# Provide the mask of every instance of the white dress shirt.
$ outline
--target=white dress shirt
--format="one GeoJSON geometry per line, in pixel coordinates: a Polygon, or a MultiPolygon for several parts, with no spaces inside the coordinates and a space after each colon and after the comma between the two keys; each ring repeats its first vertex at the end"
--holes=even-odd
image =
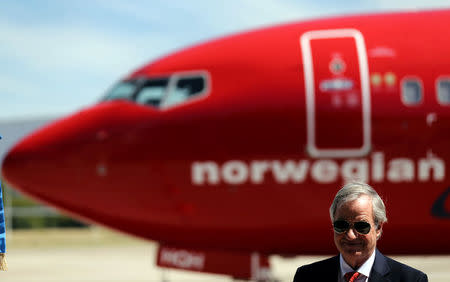
{"type": "Polygon", "coordinates": [[[367,282],[374,263],[375,257],[375,250],[374,250],[371,256],[365,261],[363,265],[362,265],[356,270],[355,270],[348,265],[343,258],[341,254],[340,257],[340,271],[338,281],[341,282],[346,282],[345,278],[344,277],[347,272],[351,272],[356,271],[360,273],[360,276],[354,281],[357,282],[367,282]]]}

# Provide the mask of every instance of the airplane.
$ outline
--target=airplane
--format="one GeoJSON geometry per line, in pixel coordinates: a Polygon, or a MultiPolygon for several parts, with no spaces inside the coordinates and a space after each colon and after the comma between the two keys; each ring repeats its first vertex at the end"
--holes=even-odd
{"type": "Polygon", "coordinates": [[[336,253],[328,209],[336,192],[346,181],[357,180],[370,183],[387,203],[388,221],[378,245],[385,254],[450,254],[450,183],[449,174],[450,84],[449,25],[450,10],[423,11],[345,16],[290,23],[236,34],[202,43],[173,53],[138,68],[110,89],[100,102],[52,123],[31,134],[11,149],[4,161],[2,173],[7,183],[30,196],[79,218],[104,225],[143,238],[159,242],[158,262],[159,266],[226,274],[247,279],[259,277],[270,268],[268,260],[269,255],[324,254],[336,253]]]}

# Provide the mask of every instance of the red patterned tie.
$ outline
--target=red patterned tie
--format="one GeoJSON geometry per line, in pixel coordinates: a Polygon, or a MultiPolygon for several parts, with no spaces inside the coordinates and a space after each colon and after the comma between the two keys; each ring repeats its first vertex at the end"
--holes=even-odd
{"type": "Polygon", "coordinates": [[[346,281],[349,282],[354,282],[360,275],[360,273],[358,272],[349,272],[344,275],[346,281]]]}

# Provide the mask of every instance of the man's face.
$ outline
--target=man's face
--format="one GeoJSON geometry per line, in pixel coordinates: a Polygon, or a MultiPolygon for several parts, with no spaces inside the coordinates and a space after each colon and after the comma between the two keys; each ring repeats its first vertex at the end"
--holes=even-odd
{"type": "Polygon", "coordinates": [[[336,211],[334,218],[336,220],[345,220],[352,224],[358,221],[363,221],[367,222],[372,226],[368,234],[361,234],[355,231],[352,225],[348,231],[340,234],[334,232],[334,240],[337,248],[347,263],[354,268],[356,268],[363,264],[370,256],[376,247],[377,236],[381,235],[381,226],[377,229],[374,222],[373,217],[372,201],[370,197],[365,194],[357,199],[346,203],[340,206],[336,211]]]}

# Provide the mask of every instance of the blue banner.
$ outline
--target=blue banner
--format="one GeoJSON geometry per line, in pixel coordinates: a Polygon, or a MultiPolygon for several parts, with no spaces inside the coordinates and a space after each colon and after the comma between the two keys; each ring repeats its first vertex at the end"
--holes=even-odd
{"type": "Polygon", "coordinates": [[[0,253],[6,253],[6,239],[5,220],[3,204],[2,190],[1,185],[1,180],[0,182],[0,253]]]}

